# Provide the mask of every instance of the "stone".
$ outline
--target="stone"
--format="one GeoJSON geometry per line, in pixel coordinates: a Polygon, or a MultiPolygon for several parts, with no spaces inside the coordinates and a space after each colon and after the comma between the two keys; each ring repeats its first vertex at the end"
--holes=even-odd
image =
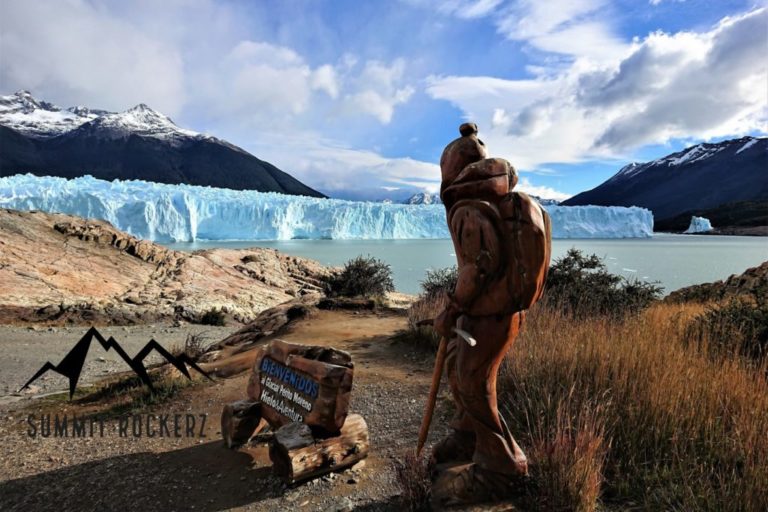
{"type": "Polygon", "coordinates": [[[215,307],[226,311],[238,321],[246,323],[256,318],[261,311],[289,300],[301,290],[310,289],[319,291],[322,281],[333,271],[311,260],[287,256],[268,249],[253,248],[245,250],[216,249],[191,253],[173,250],[132,236],[111,226],[108,222],[40,212],[24,212],[0,208],[0,238],[3,242],[0,263],[0,323],[46,322],[84,324],[149,324],[175,320],[195,321],[204,313],[215,307]],[[246,272],[241,260],[246,254],[258,256],[247,264],[248,270],[267,277],[265,281],[253,278],[246,272]]]}

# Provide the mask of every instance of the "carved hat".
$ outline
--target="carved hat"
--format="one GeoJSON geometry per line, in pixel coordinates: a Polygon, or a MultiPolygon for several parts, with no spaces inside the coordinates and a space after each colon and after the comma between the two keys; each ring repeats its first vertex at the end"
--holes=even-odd
{"type": "Polygon", "coordinates": [[[442,178],[442,184],[441,191],[455,180],[461,171],[468,165],[481,160],[487,157],[487,151],[483,142],[477,137],[478,129],[476,123],[465,123],[460,126],[459,130],[461,134],[460,138],[456,139],[447,145],[442,154],[440,163],[442,178]]]}

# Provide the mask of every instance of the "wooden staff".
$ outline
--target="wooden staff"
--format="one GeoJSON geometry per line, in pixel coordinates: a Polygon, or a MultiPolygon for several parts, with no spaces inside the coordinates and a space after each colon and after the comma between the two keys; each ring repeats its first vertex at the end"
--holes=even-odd
{"type": "Polygon", "coordinates": [[[422,422],[419,433],[417,448],[417,456],[419,456],[424,445],[427,437],[435,407],[437,394],[439,389],[442,374],[446,356],[448,340],[444,337],[441,337],[436,357],[432,381],[424,416],[422,422]]]}

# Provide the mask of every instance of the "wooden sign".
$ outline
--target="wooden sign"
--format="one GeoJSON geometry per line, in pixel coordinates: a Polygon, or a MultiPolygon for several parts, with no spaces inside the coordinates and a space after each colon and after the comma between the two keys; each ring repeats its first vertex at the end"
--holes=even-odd
{"type": "Polygon", "coordinates": [[[353,364],[348,353],[331,348],[293,344],[280,340],[273,340],[259,351],[248,385],[248,395],[250,399],[261,403],[261,416],[275,429],[288,423],[299,422],[329,435],[338,434],[347,416],[353,376],[353,364]]]}

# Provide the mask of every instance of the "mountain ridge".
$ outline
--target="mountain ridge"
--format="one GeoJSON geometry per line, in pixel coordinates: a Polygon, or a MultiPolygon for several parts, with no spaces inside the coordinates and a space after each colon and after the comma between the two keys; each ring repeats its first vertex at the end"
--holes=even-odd
{"type": "Polygon", "coordinates": [[[26,173],[73,178],[89,174],[100,179],[142,180],[160,183],[210,186],[240,190],[250,190],[316,197],[326,197],[268,162],[259,159],[243,149],[221,139],[178,127],[170,118],[142,103],[119,113],[79,106],[65,109],[35,98],[27,91],[20,91],[12,95],[0,96],[0,177],[26,173]]]}
{"type": "Polygon", "coordinates": [[[714,143],[701,143],[649,162],[628,164],[599,186],[579,194],[563,202],[566,206],[591,204],[606,206],[640,206],[652,210],[657,221],[664,221],[688,211],[712,209],[727,203],[768,199],[768,138],[743,137],[714,143]]]}

